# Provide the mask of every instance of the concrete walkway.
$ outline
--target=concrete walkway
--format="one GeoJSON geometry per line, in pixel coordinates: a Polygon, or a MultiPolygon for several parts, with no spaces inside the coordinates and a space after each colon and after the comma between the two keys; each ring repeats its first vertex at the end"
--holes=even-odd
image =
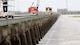
{"type": "Polygon", "coordinates": [[[39,43],[39,44],[36,45],[80,45],[80,18],[75,18],[71,16],[76,16],[74,15],[60,15],[60,16],[56,22],[48,32],[44,37],[39,43]]]}

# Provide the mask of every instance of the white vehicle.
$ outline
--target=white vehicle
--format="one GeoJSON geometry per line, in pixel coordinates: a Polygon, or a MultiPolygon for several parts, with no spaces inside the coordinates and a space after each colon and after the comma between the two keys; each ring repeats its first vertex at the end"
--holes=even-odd
{"type": "Polygon", "coordinates": [[[4,12],[0,12],[0,18],[6,18],[6,19],[8,18],[12,18],[13,20],[14,16],[12,15],[4,12]]]}
{"type": "Polygon", "coordinates": [[[7,18],[5,19],[10,18],[12,18],[13,20],[14,16],[10,14],[9,15],[8,8],[8,4],[7,0],[0,0],[0,7],[1,9],[0,14],[0,18],[7,18]]]}

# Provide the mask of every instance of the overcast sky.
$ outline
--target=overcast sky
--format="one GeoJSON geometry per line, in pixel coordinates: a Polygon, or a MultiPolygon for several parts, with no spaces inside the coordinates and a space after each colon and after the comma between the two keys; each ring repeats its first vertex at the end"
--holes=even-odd
{"type": "MultiPolygon", "coordinates": [[[[61,9],[61,8],[66,8],[66,0],[40,0],[40,4],[39,4],[40,6],[39,6],[39,9],[40,11],[45,11],[45,7],[52,7],[53,8],[53,11],[56,11],[57,10],[57,8],[60,8],[61,9]]],[[[29,7],[31,6],[32,2],[34,2],[34,5],[33,6],[36,6],[36,2],[37,2],[37,0],[15,0],[15,1],[13,1],[12,5],[16,6],[14,8],[16,11],[23,11],[24,12],[24,11],[27,11],[28,8],[29,7]],[[13,4],[13,3],[15,3],[13,4]],[[15,5],[14,4],[15,4],[15,5]]],[[[68,10],[80,10],[80,0],[67,0],[68,1],[68,10]]],[[[10,3],[11,4],[11,3],[10,3]]]]}

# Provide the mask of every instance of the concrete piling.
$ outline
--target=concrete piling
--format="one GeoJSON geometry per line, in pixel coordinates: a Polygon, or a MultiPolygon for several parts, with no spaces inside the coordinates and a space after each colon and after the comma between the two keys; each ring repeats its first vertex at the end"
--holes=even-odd
{"type": "Polygon", "coordinates": [[[39,41],[43,38],[50,28],[56,21],[58,16],[52,16],[48,17],[42,18],[31,20],[25,21],[14,24],[10,24],[5,26],[0,26],[0,45],[34,45],[39,44],[39,41]]]}

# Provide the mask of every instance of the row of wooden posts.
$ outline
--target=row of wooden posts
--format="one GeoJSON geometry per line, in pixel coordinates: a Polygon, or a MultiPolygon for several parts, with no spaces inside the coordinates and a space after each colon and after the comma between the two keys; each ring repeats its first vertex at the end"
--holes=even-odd
{"type": "Polygon", "coordinates": [[[56,21],[57,20],[57,16],[52,16],[54,17],[50,17],[38,19],[26,21],[14,24],[7,25],[5,26],[1,26],[0,29],[0,45],[34,45],[39,44],[39,42],[45,35],[51,27],[56,21]]]}

